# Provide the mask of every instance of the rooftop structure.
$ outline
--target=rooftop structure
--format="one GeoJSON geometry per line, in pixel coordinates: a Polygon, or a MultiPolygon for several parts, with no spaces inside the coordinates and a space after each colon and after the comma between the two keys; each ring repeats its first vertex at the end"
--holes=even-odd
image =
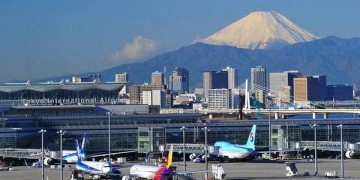
{"type": "Polygon", "coordinates": [[[25,105],[23,104],[31,105],[53,105],[57,104],[61,105],[88,104],[102,104],[121,103],[118,98],[119,92],[123,87],[126,83],[114,83],[116,82],[103,83],[96,81],[93,82],[69,83],[63,81],[59,82],[35,83],[31,83],[30,81],[26,83],[7,83],[0,86],[0,105],[25,105]]]}

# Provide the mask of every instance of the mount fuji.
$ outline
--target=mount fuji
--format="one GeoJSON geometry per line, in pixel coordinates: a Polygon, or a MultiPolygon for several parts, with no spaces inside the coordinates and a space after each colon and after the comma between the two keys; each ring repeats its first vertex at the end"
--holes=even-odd
{"type": "Polygon", "coordinates": [[[298,70],[308,75],[326,75],[328,84],[360,84],[360,73],[358,73],[360,68],[360,38],[343,39],[332,36],[320,39],[319,36],[313,34],[299,27],[280,14],[275,12],[255,12],[236,22],[200,42],[185,46],[173,51],[159,55],[155,57],[142,62],[120,65],[100,72],[104,81],[114,81],[114,74],[125,72],[129,73],[129,80],[134,84],[139,84],[150,81],[151,73],[157,71],[162,71],[165,66],[168,71],[165,77],[169,78],[174,67],[182,67],[189,71],[190,88],[194,90],[196,85],[202,84],[203,71],[216,70],[220,70],[228,66],[238,69],[238,77],[240,84],[246,79],[250,79],[250,68],[260,65],[265,66],[268,72],[280,72],[288,70],[298,70]],[[281,48],[279,45],[286,46],[281,48]]]}
{"type": "Polygon", "coordinates": [[[297,25],[279,13],[273,11],[269,12],[255,12],[251,13],[245,17],[233,23],[219,31],[208,37],[199,41],[206,44],[234,46],[239,48],[252,49],[278,49],[287,45],[301,42],[305,42],[312,41],[320,37],[314,34],[313,34],[297,25]]]}

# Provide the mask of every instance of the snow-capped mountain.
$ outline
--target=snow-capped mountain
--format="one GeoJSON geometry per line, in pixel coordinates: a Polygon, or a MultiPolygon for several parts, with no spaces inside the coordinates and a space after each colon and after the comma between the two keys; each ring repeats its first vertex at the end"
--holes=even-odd
{"type": "Polygon", "coordinates": [[[200,42],[208,44],[218,45],[222,45],[235,46],[239,48],[254,49],[275,49],[294,43],[311,41],[319,38],[319,36],[315,35],[300,27],[279,13],[273,11],[269,12],[254,12],[239,20],[226,27],[218,32],[204,39],[200,40],[200,42]]]}

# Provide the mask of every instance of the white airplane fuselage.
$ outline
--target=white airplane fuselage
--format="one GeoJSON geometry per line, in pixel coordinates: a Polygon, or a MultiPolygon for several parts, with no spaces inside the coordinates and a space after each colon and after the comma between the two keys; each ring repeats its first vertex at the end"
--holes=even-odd
{"type": "Polygon", "coordinates": [[[218,153],[221,154],[219,155],[226,156],[231,159],[243,159],[249,156],[250,154],[250,152],[241,152],[227,151],[223,151],[218,153]]]}
{"type": "Polygon", "coordinates": [[[80,171],[86,172],[92,174],[98,174],[102,175],[111,172],[111,164],[108,162],[102,162],[84,161],[80,161],[82,162],[78,162],[76,165],[77,170],[82,170],[80,171]]]}
{"type": "Polygon", "coordinates": [[[154,179],[156,172],[158,172],[162,167],[155,166],[143,165],[135,165],[130,168],[130,174],[141,178],[152,179],[154,179]]]}

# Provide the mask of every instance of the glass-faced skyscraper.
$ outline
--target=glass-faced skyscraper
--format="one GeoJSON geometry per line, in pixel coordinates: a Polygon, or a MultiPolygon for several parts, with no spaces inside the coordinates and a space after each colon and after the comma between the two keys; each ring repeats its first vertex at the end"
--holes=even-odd
{"type": "Polygon", "coordinates": [[[261,103],[264,103],[265,101],[265,96],[267,87],[266,85],[267,83],[266,68],[262,66],[256,66],[255,68],[251,68],[251,87],[252,91],[255,95],[256,99],[261,103]]]}
{"type": "Polygon", "coordinates": [[[208,93],[209,89],[221,89],[223,88],[228,89],[228,72],[226,71],[205,71],[203,74],[203,80],[204,94],[205,98],[208,98],[208,93]]]}
{"type": "Polygon", "coordinates": [[[270,73],[269,75],[270,83],[269,81],[270,87],[270,89],[273,95],[274,96],[279,99],[281,103],[283,102],[287,103],[291,101],[292,101],[293,97],[294,82],[294,78],[302,76],[302,73],[296,70],[290,70],[292,71],[288,71],[277,73],[270,73]]]}
{"type": "Polygon", "coordinates": [[[228,74],[228,89],[232,89],[237,88],[238,84],[238,70],[235,68],[229,67],[225,67],[227,68],[222,69],[222,71],[226,71],[228,74]]]}
{"type": "Polygon", "coordinates": [[[315,76],[306,76],[302,77],[294,78],[294,100],[297,101],[325,101],[326,99],[326,76],[322,76],[319,75],[315,76]]]}
{"type": "Polygon", "coordinates": [[[266,73],[266,68],[262,66],[256,66],[255,68],[251,68],[251,89],[258,89],[253,86],[259,86],[264,88],[268,87],[266,86],[267,82],[266,73]]]}
{"type": "Polygon", "coordinates": [[[170,88],[173,93],[181,94],[184,93],[189,92],[189,72],[188,70],[184,68],[176,67],[173,72],[173,73],[170,77],[170,88]]]}

